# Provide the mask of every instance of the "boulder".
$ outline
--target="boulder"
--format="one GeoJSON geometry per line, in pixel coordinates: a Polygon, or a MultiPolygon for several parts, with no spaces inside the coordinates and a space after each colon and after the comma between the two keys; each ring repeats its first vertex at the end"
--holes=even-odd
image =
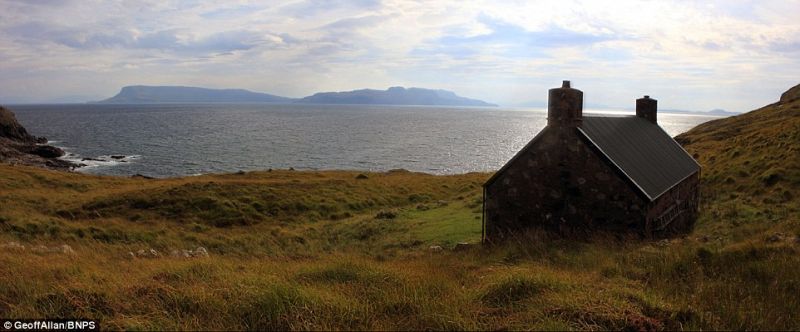
{"type": "Polygon", "coordinates": [[[121,155],[111,155],[110,158],[117,160],[123,159],[127,156],[121,155]]]}
{"type": "Polygon", "coordinates": [[[773,234],[766,239],[767,242],[772,242],[770,243],[778,242],[783,240],[783,234],[779,233],[774,233],[776,234],[773,234]]]}
{"type": "Polygon", "coordinates": [[[31,248],[31,252],[42,254],[56,253],[63,254],[75,254],[75,251],[69,245],[63,244],[64,245],[50,247],[42,245],[39,245],[31,248]]]}
{"type": "Polygon", "coordinates": [[[150,248],[149,250],[141,249],[136,253],[136,257],[143,258],[157,258],[162,257],[160,253],[154,249],[150,248]]]}
{"type": "Polygon", "coordinates": [[[429,247],[429,251],[434,252],[442,252],[443,250],[444,249],[440,246],[436,245],[433,245],[429,247]]]}
{"type": "Polygon", "coordinates": [[[25,246],[20,244],[20,243],[12,241],[5,244],[0,245],[0,249],[11,251],[23,251],[25,250],[25,246]]]}
{"type": "Polygon", "coordinates": [[[205,247],[198,247],[194,252],[194,257],[209,257],[209,254],[205,247]]]}
{"type": "Polygon", "coordinates": [[[202,247],[199,247],[194,250],[183,249],[181,250],[173,250],[170,255],[174,258],[202,258],[209,257],[209,254],[206,248],[202,247]]]}
{"type": "Polygon", "coordinates": [[[66,254],[75,254],[75,251],[68,245],[64,244],[57,248],[59,249],[61,253],[66,254]]]}
{"type": "Polygon", "coordinates": [[[465,251],[470,249],[474,247],[475,245],[470,243],[462,242],[458,243],[457,243],[453,249],[453,251],[465,251]]]}
{"type": "Polygon", "coordinates": [[[62,156],[65,154],[63,150],[59,148],[53,146],[45,145],[38,145],[29,153],[45,158],[57,158],[62,156]]]}
{"type": "Polygon", "coordinates": [[[31,251],[35,253],[48,253],[49,251],[48,247],[47,247],[43,245],[39,245],[31,248],[31,251]]]}

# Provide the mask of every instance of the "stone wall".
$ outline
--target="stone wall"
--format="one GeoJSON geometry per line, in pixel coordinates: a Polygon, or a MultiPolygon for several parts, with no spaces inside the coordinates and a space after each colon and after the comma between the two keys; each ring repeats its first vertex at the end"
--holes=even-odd
{"type": "Polygon", "coordinates": [[[646,218],[647,221],[646,230],[647,235],[654,237],[664,237],[677,234],[688,233],[693,227],[698,215],[699,193],[699,172],[690,176],[677,185],[650,204],[646,218]]]}
{"type": "Polygon", "coordinates": [[[582,138],[574,127],[547,126],[543,132],[489,182],[485,188],[485,241],[495,241],[530,227],[542,227],[564,233],[584,234],[592,230],[628,231],[643,232],[645,228],[645,217],[648,201],[632,187],[616,168],[611,165],[590,145],[582,138]]]}

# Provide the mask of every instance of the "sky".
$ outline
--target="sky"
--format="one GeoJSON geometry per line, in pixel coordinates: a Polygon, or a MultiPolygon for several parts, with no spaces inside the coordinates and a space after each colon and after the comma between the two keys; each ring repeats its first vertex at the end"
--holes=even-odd
{"type": "Polygon", "coordinates": [[[571,80],[573,87],[583,90],[586,107],[633,108],[635,99],[646,94],[659,100],[659,108],[704,111],[718,108],[742,113],[779,100],[779,94],[800,82],[800,0],[758,1],[567,1],[452,1],[338,0],[268,1],[184,1],[0,0],[0,103],[87,101],[111,97],[125,85],[178,85],[217,88],[240,88],[290,97],[301,97],[323,91],[344,91],[364,88],[385,89],[392,86],[444,89],[504,106],[537,105],[546,102],[548,89],[560,86],[562,80],[571,80]]]}

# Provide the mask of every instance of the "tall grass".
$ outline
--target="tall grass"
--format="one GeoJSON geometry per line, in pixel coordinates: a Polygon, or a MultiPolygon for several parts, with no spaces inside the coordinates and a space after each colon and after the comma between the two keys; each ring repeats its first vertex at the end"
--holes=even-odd
{"type": "Polygon", "coordinates": [[[490,174],[477,173],[452,176],[436,176],[400,171],[383,173],[278,171],[154,180],[90,176],[0,164],[0,245],[16,241],[27,249],[0,248],[0,318],[98,318],[103,328],[140,330],[227,329],[269,330],[410,330],[583,329],[606,330],[744,329],[795,330],[800,328],[800,243],[797,162],[787,151],[798,151],[796,132],[780,130],[797,125],[796,116],[774,121],[769,108],[750,117],[705,125],[681,137],[703,165],[701,216],[694,232],[683,238],[654,242],[607,233],[580,240],[564,239],[533,230],[503,244],[462,251],[449,250],[457,243],[480,240],[480,185],[490,174]],[[200,247],[208,248],[210,258],[175,258],[169,251],[200,247]],[[76,254],[33,252],[32,246],[70,245],[76,254]],[[151,248],[163,254],[161,258],[130,258],[129,253],[151,248]],[[391,211],[393,218],[375,218],[382,211],[391,211]],[[760,124],[755,130],[747,121],[760,124]]]}

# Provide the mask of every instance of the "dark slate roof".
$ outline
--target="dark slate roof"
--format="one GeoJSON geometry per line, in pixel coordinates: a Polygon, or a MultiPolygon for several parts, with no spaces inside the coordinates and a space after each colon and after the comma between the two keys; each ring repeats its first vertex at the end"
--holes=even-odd
{"type": "Polygon", "coordinates": [[[659,126],[637,116],[615,117],[584,117],[582,127],[578,130],[587,138],[643,192],[650,200],[654,200],[689,176],[699,171],[700,166],[680,145],[659,126]]]}

